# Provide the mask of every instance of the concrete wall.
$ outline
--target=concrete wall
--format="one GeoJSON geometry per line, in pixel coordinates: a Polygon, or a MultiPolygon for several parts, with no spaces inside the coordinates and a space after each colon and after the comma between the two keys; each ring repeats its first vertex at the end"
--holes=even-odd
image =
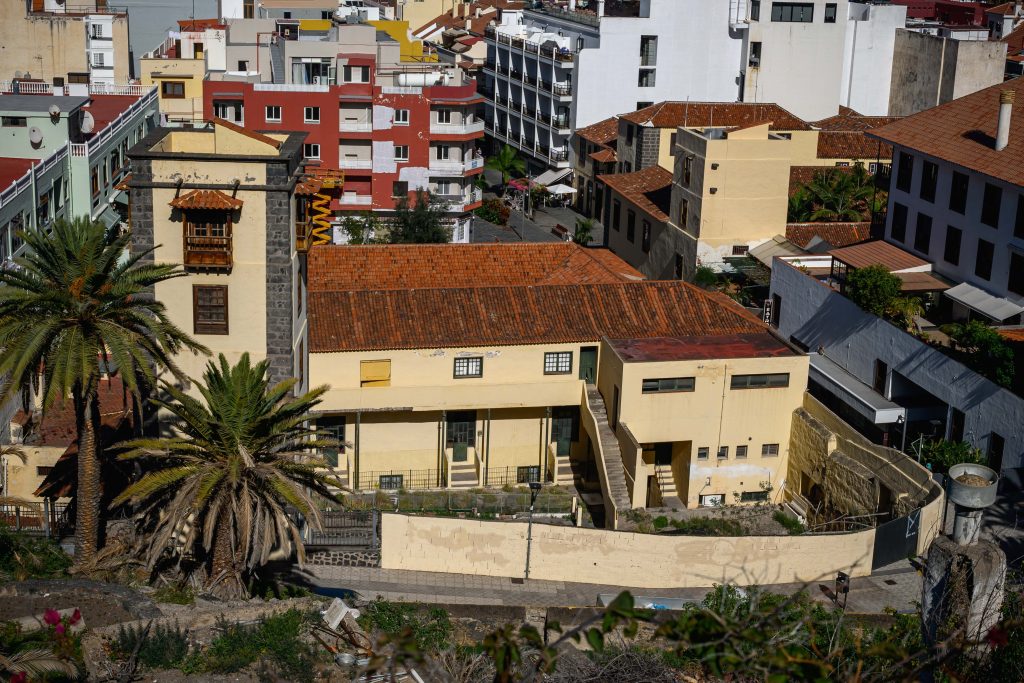
{"type": "Polygon", "coordinates": [[[156,87],[159,99],[160,112],[172,120],[198,120],[203,118],[203,86],[206,69],[205,59],[187,59],[143,58],[140,62],[140,80],[143,85],[156,87]],[[184,98],[165,97],[161,84],[167,81],[181,83],[184,88],[184,98]]]}
{"type": "Polygon", "coordinates": [[[892,372],[898,373],[934,396],[964,413],[964,440],[985,452],[994,433],[1004,437],[1003,469],[1021,467],[1024,462],[1024,399],[980,376],[962,364],[880,318],[864,312],[851,301],[777,258],[772,269],[771,292],[781,297],[778,330],[782,336],[796,340],[812,349],[822,348],[826,356],[867,385],[872,386],[875,359],[886,361],[892,372]]]}
{"type": "Polygon", "coordinates": [[[6,464],[6,472],[7,496],[35,501],[41,501],[35,496],[35,492],[46,476],[46,471],[38,468],[51,468],[66,450],[65,446],[56,447],[52,446],[20,446],[26,458],[24,464],[19,458],[12,456],[7,456],[3,459],[6,464]]]}
{"type": "Polygon", "coordinates": [[[906,116],[936,106],[1003,81],[1006,52],[1006,43],[983,41],[960,41],[899,29],[896,34],[889,115],[906,116]]]}
{"type": "MultiPolygon", "coordinates": [[[[715,537],[662,536],[534,524],[531,548],[530,578],[649,588],[707,587],[714,584],[733,583],[744,585],[818,581],[844,571],[856,577],[870,574],[874,530],[846,534],[767,537],[715,537]]],[[[527,524],[406,516],[386,513],[382,518],[381,568],[514,577],[524,576],[527,524]]]]}

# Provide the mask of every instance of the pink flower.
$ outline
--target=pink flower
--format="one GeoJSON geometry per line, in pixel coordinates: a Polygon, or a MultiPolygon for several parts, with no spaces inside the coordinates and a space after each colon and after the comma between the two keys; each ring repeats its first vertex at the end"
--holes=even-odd
{"type": "Polygon", "coordinates": [[[71,616],[69,620],[69,624],[72,625],[77,624],[81,620],[81,616],[80,610],[76,608],[71,616]]]}
{"type": "Polygon", "coordinates": [[[27,672],[19,672],[12,675],[9,679],[9,683],[27,683],[27,672]]]}
{"type": "Polygon", "coordinates": [[[53,609],[46,609],[44,614],[43,621],[48,625],[54,626],[60,623],[61,617],[58,611],[53,609]]]}
{"type": "Polygon", "coordinates": [[[55,634],[59,636],[63,636],[66,630],[64,624],[57,624],[54,629],[55,634]]]}

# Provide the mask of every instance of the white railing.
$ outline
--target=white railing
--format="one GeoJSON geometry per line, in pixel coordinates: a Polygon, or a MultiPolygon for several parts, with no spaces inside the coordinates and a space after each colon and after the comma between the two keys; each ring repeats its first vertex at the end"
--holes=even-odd
{"type": "Polygon", "coordinates": [[[48,95],[53,93],[53,86],[48,83],[33,81],[0,81],[0,92],[7,94],[10,93],[40,95],[48,95]]]}
{"type": "Polygon", "coordinates": [[[372,159],[347,159],[343,158],[339,160],[339,167],[342,169],[368,169],[372,168],[372,159]]]}
{"type": "Polygon", "coordinates": [[[339,200],[339,205],[372,205],[372,196],[368,195],[343,195],[339,200]]]}
{"type": "Polygon", "coordinates": [[[473,189],[465,195],[439,195],[436,199],[446,204],[449,211],[464,211],[468,206],[482,201],[482,191],[478,189],[473,189]]]}
{"type": "Polygon", "coordinates": [[[286,84],[264,83],[257,83],[253,85],[254,91],[289,92],[312,92],[325,93],[330,91],[330,86],[325,84],[286,84]]]}
{"type": "MultiPolygon", "coordinates": [[[[88,153],[92,153],[116,135],[127,126],[136,124],[135,117],[139,112],[156,103],[157,99],[156,87],[149,87],[146,95],[132,103],[130,107],[123,112],[98,134],[86,142],[88,153]]],[[[72,156],[81,156],[72,149],[72,156]]]]}
{"type": "Polygon", "coordinates": [[[373,128],[373,124],[369,122],[340,121],[339,126],[339,131],[344,132],[372,132],[373,128]]]}
{"type": "Polygon", "coordinates": [[[429,162],[429,172],[437,174],[462,174],[483,167],[484,161],[483,157],[473,157],[465,161],[459,161],[431,159],[429,162]]]}
{"type": "Polygon", "coordinates": [[[32,168],[26,171],[24,175],[13,182],[6,188],[0,191],[0,208],[10,203],[27,190],[31,189],[33,172],[39,177],[52,169],[59,164],[66,158],[68,151],[68,145],[63,145],[54,152],[50,156],[39,162],[32,168]]]}
{"type": "Polygon", "coordinates": [[[89,148],[88,143],[72,143],[69,145],[72,158],[73,157],[83,157],[88,156],[89,148]]]}
{"type": "Polygon", "coordinates": [[[422,87],[414,86],[382,86],[382,94],[407,95],[422,95],[422,87]]]}
{"type": "Polygon", "coordinates": [[[482,133],[484,129],[484,122],[481,120],[465,124],[442,124],[432,122],[430,126],[430,134],[470,134],[479,132],[482,133]]]}
{"type": "Polygon", "coordinates": [[[468,171],[476,170],[484,167],[485,159],[481,156],[479,157],[475,157],[466,161],[465,164],[465,170],[468,171]]]}
{"type": "Polygon", "coordinates": [[[121,95],[143,97],[151,90],[155,90],[155,86],[148,86],[140,84],[110,84],[98,83],[96,84],[90,84],[88,90],[90,95],[121,95]]]}

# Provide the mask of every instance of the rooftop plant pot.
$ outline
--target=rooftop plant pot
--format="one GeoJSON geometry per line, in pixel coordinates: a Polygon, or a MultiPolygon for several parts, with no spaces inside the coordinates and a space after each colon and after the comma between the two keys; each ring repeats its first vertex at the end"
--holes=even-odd
{"type": "Polygon", "coordinates": [[[985,466],[977,464],[959,464],[949,468],[948,474],[949,479],[947,491],[949,499],[954,503],[963,507],[975,509],[985,508],[995,503],[999,475],[993,470],[985,466]]]}

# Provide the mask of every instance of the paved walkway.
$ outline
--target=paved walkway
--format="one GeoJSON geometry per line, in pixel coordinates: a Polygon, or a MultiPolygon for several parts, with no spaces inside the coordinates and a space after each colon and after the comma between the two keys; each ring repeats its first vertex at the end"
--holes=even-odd
{"type": "MultiPolygon", "coordinates": [[[[443,604],[489,605],[538,607],[584,607],[597,605],[599,594],[615,594],[627,589],[635,595],[650,598],[679,598],[689,602],[699,602],[708,592],[709,588],[676,588],[654,589],[540,580],[529,580],[457,574],[366,568],[308,566],[304,570],[294,569],[294,578],[313,589],[322,588],[353,591],[365,599],[380,597],[394,601],[419,602],[443,604]]],[[[881,569],[870,577],[852,579],[848,610],[853,613],[880,613],[887,608],[908,612],[915,611],[915,603],[920,599],[921,577],[906,561],[881,569]]],[[[775,592],[786,594],[807,588],[812,598],[826,601],[814,581],[812,584],[783,584],[765,587],[775,592]]],[[[819,583],[833,584],[831,579],[819,583]]]]}

